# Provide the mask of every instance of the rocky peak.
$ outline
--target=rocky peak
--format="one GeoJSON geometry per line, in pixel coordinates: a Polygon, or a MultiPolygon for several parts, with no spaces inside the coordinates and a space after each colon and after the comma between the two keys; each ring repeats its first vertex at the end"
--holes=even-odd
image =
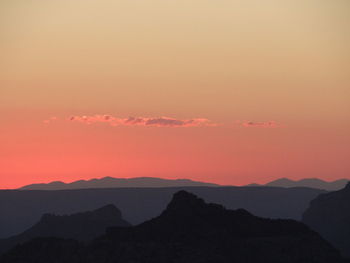
{"type": "Polygon", "coordinates": [[[92,212],[93,214],[104,217],[108,216],[112,216],[121,218],[122,216],[121,212],[115,205],[111,204],[109,204],[93,211],[92,212]]]}
{"type": "Polygon", "coordinates": [[[226,210],[223,206],[216,204],[212,204],[204,203],[206,202],[202,199],[193,194],[183,190],[181,190],[173,195],[173,197],[171,201],[168,205],[166,210],[163,212],[173,214],[175,213],[180,215],[191,214],[205,211],[210,212],[226,210]]]}
{"type": "Polygon", "coordinates": [[[168,205],[167,209],[169,210],[181,208],[192,207],[197,206],[201,206],[205,205],[205,204],[204,200],[200,198],[193,194],[183,190],[180,191],[175,193],[171,201],[168,205]]]}

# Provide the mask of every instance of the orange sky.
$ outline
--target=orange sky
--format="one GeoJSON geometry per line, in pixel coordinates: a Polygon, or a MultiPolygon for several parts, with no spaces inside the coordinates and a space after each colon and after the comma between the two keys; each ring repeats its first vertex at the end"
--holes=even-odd
{"type": "Polygon", "coordinates": [[[188,178],[225,184],[261,183],[280,177],[300,178],[315,177],[330,180],[350,177],[350,105],[350,2],[345,0],[251,0],[247,1],[229,0],[182,0],[176,1],[154,0],[51,0],[4,0],[0,5],[0,188],[11,188],[35,182],[64,181],[109,176],[156,176],[168,178],[188,178]],[[105,121],[104,114],[113,118],[105,121]],[[132,116],[139,121],[129,122],[132,116]]]}

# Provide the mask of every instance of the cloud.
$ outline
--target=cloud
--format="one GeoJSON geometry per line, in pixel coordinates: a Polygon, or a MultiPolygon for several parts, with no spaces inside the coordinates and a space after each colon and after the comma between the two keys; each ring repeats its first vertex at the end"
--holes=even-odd
{"type": "Polygon", "coordinates": [[[273,128],[282,127],[279,124],[274,121],[261,122],[245,121],[243,122],[239,122],[240,125],[244,127],[262,128],[273,128]]]}
{"type": "Polygon", "coordinates": [[[50,124],[50,123],[58,120],[58,118],[56,117],[50,117],[50,118],[43,121],[44,124],[50,124]]]}
{"type": "MultiPolygon", "coordinates": [[[[156,127],[200,127],[219,126],[223,125],[215,123],[208,119],[204,118],[179,119],[168,117],[135,117],[121,118],[110,115],[104,114],[106,115],[95,114],[97,115],[90,115],[72,116],[66,119],[67,121],[72,122],[80,123],[90,125],[94,124],[103,123],[107,124],[111,126],[133,126],[156,127]]],[[[284,127],[275,121],[256,122],[254,121],[236,121],[235,127],[240,126],[250,128],[273,128],[284,127]]],[[[57,117],[52,117],[48,119],[43,121],[46,125],[56,121],[61,119],[57,117]]]]}
{"type": "Polygon", "coordinates": [[[195,127],[214,126],[218,125],[209,120],[204,118],[184,119],[186,120],[172,118],[168,117],[139,117],[119,118],[109,115],[95,115],[91,116],[71,116],[68,121],[74,122],[78,122],[86,124],[103,123],[107,123],[112,126],[139,126],[162,127],[195,127]]]}

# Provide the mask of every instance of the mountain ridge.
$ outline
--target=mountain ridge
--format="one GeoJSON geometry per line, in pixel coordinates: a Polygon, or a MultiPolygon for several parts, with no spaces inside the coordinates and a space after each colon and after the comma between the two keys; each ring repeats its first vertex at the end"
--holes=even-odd
{"type": "Polygon", "coordinates": [[[65,183],[60,181],[55,181],[48,183],[42,183],[26,185],[18,189],[21,190],[60,190],[83,189],[106,188],[140,187],[170,187],[193,186],[219,186],[218,184],[195,181],[188,179],[166,179],[154,177],[144,177],[124,178],[106,177],[101,178],[95,178],[88,180],[80,180],[69,183],[65,183]]]}
{"type": "MultiPolygon", "coordinates": [[[[202,186],[214,187],[225,186],[233,186],[231,185],[220,185],[220,184],[197,181],[189,179],[167,179],[156,177],[140,177],[126,178],[104,177],[102,178],[95,178],[88,180],[79,180],[69,183],[65,183],[61,181],[55,181],[48,183],[43,183],[31,184],[23,186],[18,190],[62,190],[85,189],[110,188],[125,188],[132,187],[130,188],[152,187],[156,188],[169,187],[202,186]]],[[[342,189],[350,179],[343,178],[332,181],[328,181],[317,178],[304,178],[299,180],[295,180],[284,177],[262,184],[253,183],[242,186],[254,187],[264,186],[273,187],[283,187],[287,188],[298,187],[306,187],[330,191],[334,191],[342,189]]]]}
{"type": "Polygon", "coordinates": [[[134,262],[147,263],[145,262],[160,263],[166,262],[175,263],[192,263],[207,262],[226,263],[230,262],[245,263],[261,263],[265,262],[274,263],[340,263],[344,262],[338,251],[331,246],[316,233],[304,224],[293,220],[271,219],[257,217],[243,209],[229,210],[221,205],[206,202],[192,193],[182,190],[175,193],[165,209],[160,215],[136,226],[126,227],[109,227],[106,233],[86,245],[77,243],[71,240],[53,239],[36,239],[18,246],[4,255],[0,261],[4,263],[18,262],[19,257],[24,262],[46,263],[54,257],[56,263],[70,263],[83,262],[87,263],[100,262],[110,263],[115,262],[125,263],[134,262]]]}
{"type": "Polygon", "coordinates": [[[125,219],[132,224],[135,225],[150,219],[158,215],[164,209],[174,193],[180,190],[186,190],[204,198],[207,202],[221,204],[230,209],[243,208],[258,216],[273,218],[288,218],[300,220],[302,214],[308,206],[310,201],[320,194],[327,191],[317,189],[307,188],[254,187],[174,187],[170,188],[120,188],[98,189],[61,190],[57,191],[27,190],[6,190],[0,191],[0,238],[5,238],[23,232],[37,222],[44,213],[54,213],[59,215],[76,213],[82,211],[89,211],[107,204],[113,204],[121,210],[125,219]]]}
{"type": "Polygon", "coordinates": [[[91,240],[104,233],[108,227],[117,226],[131,226],[128,222],[123,219],[121,211],[114,205],[110,204],[91,211],[81,212],[68,215],[57,215],[49,213],[43,214],[38,222],[28,229],[17,235],[4,239],[0,239],[0,254],[3,252],[16,245],[23,242],[28,241],[34,238],[47,237],[72,238],[81,241],[86,241],[91,240]]]}
{"type": "Polygon", "coordinates": [[[342,189],[350,180],[345,178],[332,181],[327,181],[317,178],[305,178],[298,180],[294,180],[287,178],[283,177],[285,178],[280,178],[269,182],[265,184],[257,184],[253,183],[247,186],[261,186],[282,187],[288,188],[297,187],[307,187],[324,190],[330,191],[334,191],[342,189]]]}

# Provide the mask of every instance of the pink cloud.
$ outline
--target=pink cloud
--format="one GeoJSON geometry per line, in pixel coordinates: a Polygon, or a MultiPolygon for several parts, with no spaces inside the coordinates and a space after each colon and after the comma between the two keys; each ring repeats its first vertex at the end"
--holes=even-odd
{"type": "Polygon", "coordinates": [[[92,116],[73,116],[69,118],[69,121],[82,123],[86,124],[103,123],[107,123],[112,126],[142,126],[165,127],[191,127],[216,126],[217,124],[211,122],[210,120],[204,118],[184,119],[186,120],[181,119],[177,119],[168,117],[139,117],[119,118],[109,115],[94,115],[92,116]]]}
{"type": "Polygon", "coordinates": [[[248,127],[263,128],[273,128],[282,127],[279,124],[274,121],[261,122],[245,121],[244,122],[240,122],[240,125],[244,127],[248,127]]]}
{"type": "MultiPolygon", "coordinates": [[[[67,120],[70,122],[76,122],[90,125],[100,123],[105,123],[111,126],[136,126],[159,127],[199,127],[218,126],[222,125],[213,122],[208,119],[204,118],[180,119],[173,118],[169,117],[135,117],[121,118],[110,115],[101,115],[100,114],[87,116],[87,115],[78,116],[78,115],[69,117],[67,120]]],[[[236,121],[236,125],[243,127],[252,128],[274,128],[281,127],[283,126],[274,121],[259,122],[249,121],[236,121]]],[[[60,119],[56,117],[52,117],[48,119],[43,121],[46,125],[59,120],[60,119]]]]}
{"type": "Polygon", "coordinates": [[[58,118],[56,117],[50,117],[50,118],[43,121],[44,124],[50,124],[50,123],[58,120],[58,118]]]}

